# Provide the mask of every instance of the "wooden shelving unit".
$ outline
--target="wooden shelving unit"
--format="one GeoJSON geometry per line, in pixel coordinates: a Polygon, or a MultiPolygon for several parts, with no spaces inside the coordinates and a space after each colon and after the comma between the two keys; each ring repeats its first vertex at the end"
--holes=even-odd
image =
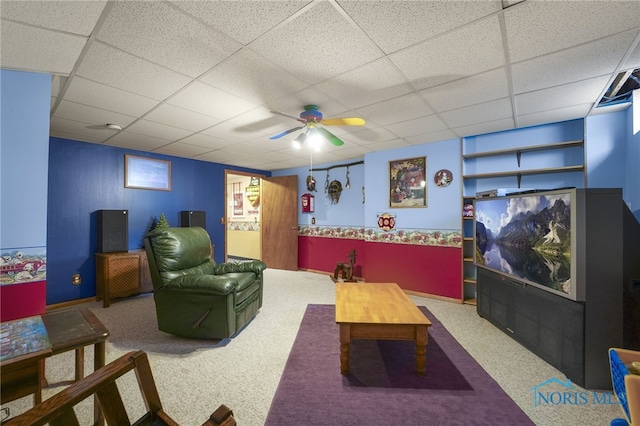
{"type": "Polygon", "coordinates": [[[466,206],[473,205],[473,198],[469,197],[463,197],[462,230],[463,235],[462,248],[462,287],[463,303],[467,304],[476,305],[476,269],[474,263],[474,253],[475,247],[473,231],[474,229],[474,215],[468,216],[465,213],[473,210],[467,210],[466,206]]]}

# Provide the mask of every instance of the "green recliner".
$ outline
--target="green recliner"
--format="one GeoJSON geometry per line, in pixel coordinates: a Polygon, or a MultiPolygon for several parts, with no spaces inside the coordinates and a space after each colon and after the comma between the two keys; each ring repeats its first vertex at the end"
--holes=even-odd
{"type": "Polygon", "coordinates": [[[147,254],[154,290],[154,297],[159,329],[168,333],[190,338],[211,339],[231,337],[254,317],[262,305],[263,289],[263,271],[267,268],[263,262],[256,260],[216,264],[211,257],[212,253],[210,238],[205,229],[198,227],[162,227],[151,231],[144,238],[144,244],[147,254]]]}

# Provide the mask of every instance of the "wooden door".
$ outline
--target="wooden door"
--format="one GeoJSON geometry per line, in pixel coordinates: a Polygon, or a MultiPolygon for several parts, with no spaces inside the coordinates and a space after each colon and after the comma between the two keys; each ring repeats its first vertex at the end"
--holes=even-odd
{"type": "Polygon", "coordinates": [[[261,230],[262,260],[269,268],[289,270],[298,270],[298,226],[297,222],[298,216],[298,176],[288,176],[264,178],[261,181],[261,230]]]}

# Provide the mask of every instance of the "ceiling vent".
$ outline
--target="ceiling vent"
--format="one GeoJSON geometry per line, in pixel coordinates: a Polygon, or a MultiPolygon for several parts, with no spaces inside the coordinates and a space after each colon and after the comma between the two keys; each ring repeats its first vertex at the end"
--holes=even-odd
{"type": "Polygon", "coordinates": [[[619,73],[603,96],[598,104],[598,107],[610,106],[629,102],[633,91],[640,88],[640,67],[639,69],[624,71],[619,73]]]}

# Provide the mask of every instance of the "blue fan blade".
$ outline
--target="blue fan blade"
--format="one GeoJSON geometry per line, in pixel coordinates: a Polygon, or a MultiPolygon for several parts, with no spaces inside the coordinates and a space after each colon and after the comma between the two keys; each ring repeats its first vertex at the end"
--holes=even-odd
{"type": "Polygon", "coordinates": [[[304,128],[306,126],[299,126],[301,127],[296,127],[282,132],[278,134],[274,135],[269,138],[270,140],[274,140],[282,137],[288,134],[293,132],[304,128]]]}

